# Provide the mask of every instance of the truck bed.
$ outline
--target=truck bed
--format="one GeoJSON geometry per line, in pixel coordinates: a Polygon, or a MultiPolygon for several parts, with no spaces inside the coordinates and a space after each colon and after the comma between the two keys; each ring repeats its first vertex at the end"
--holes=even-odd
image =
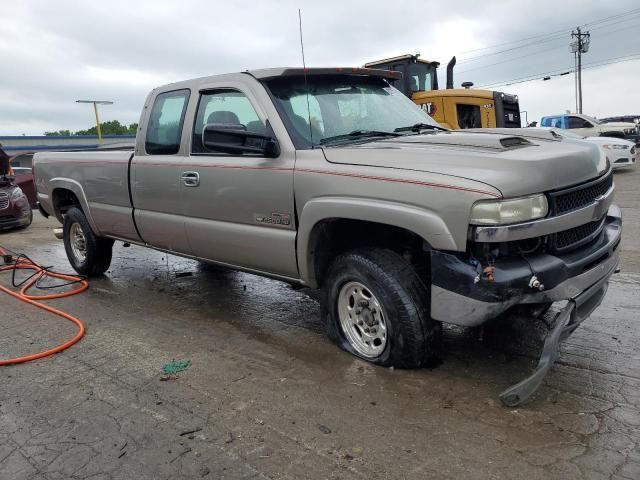
{"type": "Polygon", "coordinates": [[[129,172],[133,151],[128,146],[126,149],[39,153],[34,156],[34,167],[37,172],[37,180],[38,200],[47,213],[54,215],[53,201],[56,195],[56,186],[64,183],[67,188],[70,182],[75,186],[74,193],[82,206],[94,231],[98,234],[133,240],[139,240],[134,224],[132,214],[133,208],[129,188],[130,177],[129,172]]]}

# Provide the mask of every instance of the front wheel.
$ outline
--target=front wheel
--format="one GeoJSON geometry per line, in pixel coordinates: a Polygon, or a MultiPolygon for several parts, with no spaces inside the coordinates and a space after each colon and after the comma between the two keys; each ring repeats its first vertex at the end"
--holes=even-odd
{"type": "Polygon", "coordinates": [[[103,274],[110,266],[112,255],[113,240],[99,237],[94,234],[82,210],[73,206],[64,216],[63,231],[63,238],[66,252],[69,262],[76,272],[86,276],[97,276],[103,274]]]}
{"type": "Polygon", "coordinates": [[[384,366],[393,366],[401,368],[415,368],[425,365],[432,356],[434,343],[441,330],[441,325],[430,318],[428,291],[411,264],[401,256],[389,250],[377,249],[363,249],[346,253],[336,258],[330,267],[326,277],[323,316],[326,322],[329,337],[345,350],[365,360],[384,366]]]}

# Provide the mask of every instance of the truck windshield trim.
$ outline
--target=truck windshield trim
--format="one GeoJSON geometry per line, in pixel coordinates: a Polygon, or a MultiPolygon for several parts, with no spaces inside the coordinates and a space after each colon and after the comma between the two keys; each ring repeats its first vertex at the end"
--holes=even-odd
{"type": "Polygon", "coordinates": [[[383,78],[351,75],[319,76],[310,75],[306,79],[302,76],[270,79],[263,82],[273,101],[294,144],[297,149],[310,149],[326,145],[331,139],[340,138],[340,144],[377,140],[381,135],[354,135],[353,132],[384,132],[383,137],[396,135],[395,129],[418,124],[439,126],[432,118],[383,78]]]}

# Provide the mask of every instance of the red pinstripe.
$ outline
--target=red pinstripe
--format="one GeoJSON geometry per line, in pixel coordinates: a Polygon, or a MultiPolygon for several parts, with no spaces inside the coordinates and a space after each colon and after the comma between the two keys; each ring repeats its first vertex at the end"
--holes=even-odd
{"type": "MultiPolygon", "coordinates": [[[[298,168],[263,166],[249,166],[225,164],[220,164],[204,163],[200,164],[192,163],[166,163],[138,161],[136,166],[166,166],[190,168],[197,167],[248,170],[294,171],[317,174],[335,176],[341,176],[369,180],[381,181],[399,183],[462,191],[477,193],[499,198],[501,195],[488,191],[460,186],[454,185],[423,181],[371,175],[306,168],[298,168]]],[[[73,161],[71,162],[55,162],[58,163],[67,163],[96,165],[96,162],[81,162],[73,161]]],[[[102,161],[101,163],[109,164],[126,163],[117,161],[102,161]]]]}

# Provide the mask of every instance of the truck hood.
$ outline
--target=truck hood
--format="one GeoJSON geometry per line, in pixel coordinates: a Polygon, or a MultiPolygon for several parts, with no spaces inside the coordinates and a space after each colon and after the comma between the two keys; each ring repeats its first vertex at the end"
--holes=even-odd
{"type": "Polygon", "coordinates": [[[598,127],[604,128],[608,127],[623,128],[632,128],[630,129],[637,127],[637,124],[629,122],[606,122],[608,123],[604,123],[598,124],[598,127]]]}
{"type": "Polygon", "coordinates": [[[603,174],[607,168],[607,160],[596,145],[584,141],[561,138],[549,132],[529,132],[525,129],[509,129],[509,134],[501,134],[500,130],[486,129],[478,131],[457,131],[396,137],[354,145],[327,147],[323,149],[327,161],[335,163],[425,172],[463,178],[483,183],[497,189],[506,197],[511,197],[555,190],[584,182],[603,174]]]}

